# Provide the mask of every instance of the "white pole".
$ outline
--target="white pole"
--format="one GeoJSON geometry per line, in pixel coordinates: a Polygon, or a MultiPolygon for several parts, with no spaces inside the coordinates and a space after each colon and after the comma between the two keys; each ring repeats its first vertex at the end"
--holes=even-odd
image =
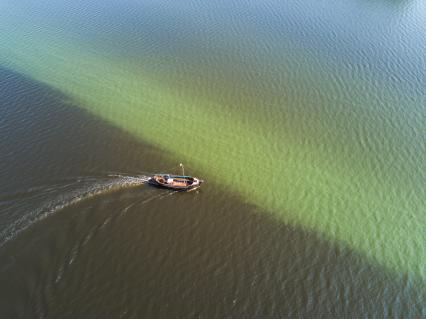
{"type": "Polygon", "coordinates": [[[182,175],[184,176],[185,175],[184,172],[184,167],[182,163],[180,163],[180,167],[182,167],[182,175]]]}

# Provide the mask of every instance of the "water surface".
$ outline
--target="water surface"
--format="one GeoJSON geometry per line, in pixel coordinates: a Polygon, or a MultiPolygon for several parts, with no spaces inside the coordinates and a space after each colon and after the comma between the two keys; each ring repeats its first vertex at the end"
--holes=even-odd
{"type": "MultiPolygon", "coordinates": [[[[218,254],[231,257],[239,246],[225,243],[260,237],[271,265],[260,262],[266,258],[259,250],[244,252],[240,267],[237,261],[223,257],[215,264],[212,243],[205,245],[202,254],[189,260],[206,259],[207,265],[226,264],[226,273],[233,270],[232,285],[223,291],[223,295],[233,295],[259,273],[266,275],[256,303],[246,295],[243,299],[254,307],[268,301],[269,316],[318,310],[337,316],[354,309],[378,316],[397,313],[415,317],[425,311],[421,286],[425,279],[425,132],[426,42],[424,37],[426,8],[422,1],[291,1],[284,4],[276,1],[244,1],[215,3],[156,1],[41,3],[29,0],[17,4],[6,0],[0,6],[0,50],[2,105],[0,125],[8,138],[2,140],[1,178],[12,181],[2,186],[1,240],[8,254],[48,225],[60,222],[63,209],[84,220],[84,215],[102,216],[101,212],[121,212],[130,204],[129,210],[154,212],[162,205],[171,213],[176,201],[183,201],[179,212],[188,210],[186,201],[197,201],[194,211],[210,212],[212,240],[223,237],[218,254]],[[140,186],[149,172],[172,169],[181,161],[208,180],[208,190],[194,197],[160,197],[140,186]],[[288,296],[299,284],[307,287],[294,293],[295,306],[278,306],[281,294],[288,296]],[[226,223],[216,225],[213,217],[222,211],[234,237],[221,236],[226,223]],[[328,267],[356,264],[347,271],[364,276],[339,276],[328,267]],[[355,299],[369,289],[359,281],[373,282],[365,310],[355,299]],[[298,266],[287,262],[288,242],[298,237],[294,254],[298,266]],[[248,234],[249,224],[260,219],[267,225],[248,234]],[[152,207],[132,203],[141,197],[153,202],[152,207]],[[243,275],[253,258],[259,261],[254,269],[243,275]],[[303,269],[300,277],[291,275],[298,268],[303,269]],[[368,300],[374,300],[383,306],[374,307],[368,300]],[[232,212],[240,217],[230,219],[232,212]]],[[[199,313],[217,318],[233,309],[246,309],[223,301],[223,312],[188,306],[181,316],[199,313]]],[[[182,218],[174,216],[176,236],[196,232],[182,218]]],[[[131,277],[135,270],[120,265],[129,263],[129,257],[119,256],[114,264],[131,277]]],[[[160,260],[149,265],[158,267],[169,251],[166,244],[152,255],[160,260]]],[[[177,289],[180,293],[195,283],[198,295],[206,286],[189,280],[177,289]]],[[[173,288],[165,287],[145,300],[171,300],[162,294],[173,288]]],[[[58,247],[69,247],[80,235],[71,232],[58,247]]],[[[195,272],[183,262],[173,259],[175,270],[195,272]]],[[[152,219],[151,234],[157,233],[163,219],[152,219]]],[[[59,310],[43,303],[41,313],[59,310]]],[[[121,225],[107,233],[123,232],[127,226],[121,225]]],[[[59,233],[54,233],[45,242],[55,243],[59,233]]],[[[191,223],[198,225],[203,218],[191,216],[191,223]]],[[[182,251],[195,239],[188,235],[182,251]]],[[[79,267],[70,280],[82,277],[79,267]]],[[[141,296],[136,288],[129,298],[141,296]]],[[[100,283],[90,282],[88,287],[98,287],[100,283]]],[[[125,299],[117,309],[127,308],[125,299]]],[[[216,283],[227,281],[220,274],[216,283]]],[[[213,281],[213,270],[205,275],[213,281]]],[[[121,246],[133,247],[127,240],[121,246]]],[[[30,280],[43,276],[37,272],[30,280]]],[[[248,312],[256,317],[256,308],[248,312]]],[[[102,256],[116,256],[117,251],[102,256]]],[[[104,272],[112,277],[113,269],[104,272]]]]}

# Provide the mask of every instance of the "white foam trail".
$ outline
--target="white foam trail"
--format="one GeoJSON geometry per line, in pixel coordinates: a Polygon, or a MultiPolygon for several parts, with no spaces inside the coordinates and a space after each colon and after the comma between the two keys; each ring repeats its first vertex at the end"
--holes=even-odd
{"type": "Polygon", "coordinates": [[[144,184],[149,180],[149,176],[144,175],[134,176],[130,176],[119,174],[109,174],[107,178],[99,177],[80,177],[70,183],[58,185],[35,188],[30,189],[30,193],[36,192],[36,195],[32,194],[28,198],[40,197],[44,196],[49,198],[36,209],[29,212],[22,211],[23,216],[14,221],[13,223],[0,232],[0,247],[33,224],[66,207],[72,205],[89,198],[113,191],[125,188],[138,186],[144,184]]]}

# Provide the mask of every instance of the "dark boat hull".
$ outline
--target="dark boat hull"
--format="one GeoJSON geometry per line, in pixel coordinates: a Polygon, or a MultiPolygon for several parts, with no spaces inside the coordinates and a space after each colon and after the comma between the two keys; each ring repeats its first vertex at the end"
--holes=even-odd
{"type": "Polygon", "coordinates": [[[203,181],[197,179],[189,176],[185,176],[163,175],[155,175],[149,179],[148,183],[153,186],[169,189],[177,191],[188,191],[193,190],[200,187],[200,186],[203,181]]]}

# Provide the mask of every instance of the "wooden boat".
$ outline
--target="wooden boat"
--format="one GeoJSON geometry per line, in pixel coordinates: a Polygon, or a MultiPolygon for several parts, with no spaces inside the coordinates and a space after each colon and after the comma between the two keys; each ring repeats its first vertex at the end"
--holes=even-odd
{"type": "Polygon", "coordinates": [[[149,179],[149,184],[156,186],[182,191],[187,191],[192,190],[199,187],[204,182],[196,177],[180,175],[162,174],[156,174],[149,179]]]}

